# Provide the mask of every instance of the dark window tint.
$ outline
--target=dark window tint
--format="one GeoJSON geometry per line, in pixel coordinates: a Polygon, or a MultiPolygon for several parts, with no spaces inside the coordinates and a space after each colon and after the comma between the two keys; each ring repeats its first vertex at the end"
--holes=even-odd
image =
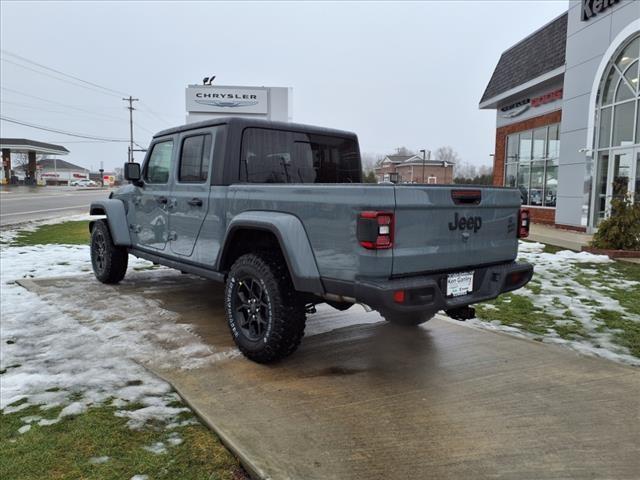
{"type": "Polygon", "coordinates": [[[145,169],[145,179],[148,183],[163,184],[168,183],[173,147],[173,141],[171,140],[154,144],[149,160],[145,169]]]}
{"type": "Polygon", "coordinates": [[[254,183],[361,183],[360,157],[357,142],[349,138],[254,128],[249,128],[244,131],[240,167],[240,181],[254,183]]]}
{"type": "Polygon", "coordinates": [[[181,153],[179,175],[178,177],[180,182],[195,182],[199,183],[206,182],[208,178],[212,138],[211,135],[199,135],[187,137],[183,140],[181,153]]]}

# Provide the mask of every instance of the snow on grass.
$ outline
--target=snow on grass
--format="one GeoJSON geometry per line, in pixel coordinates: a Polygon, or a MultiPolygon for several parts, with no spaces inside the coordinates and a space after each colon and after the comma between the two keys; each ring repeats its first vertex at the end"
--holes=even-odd
{"type": "Polygon", "coordinates": [[[162,442],[156,442],[152,444],[147,446],[142,447],[146,450],[157,455],[158,455],[167,453],[167,449],[165,444],[162,442]]]}
{"type": "Polygon", "coordinates": [[[543,342],[563,344],[580,352],[599,356],[634,365],[640,365],[640,356],[637,347],[640,318],[635,300],[640,294],[640,282],[624,276],[629,270],[637,267],[618,264],[606,256],[566,250],[550,253],[544,251],[545,244],[533,242],[520,242],[519,260],[534,264],[534,275],[532,281],[524,288],[477,306],[478,318],[469,322],[479,327],[503,331],[523,337],[534,338],[543,342]],[[621,326],[625,328],[611,328],[621,326]]]}
{"type": "Polygon", "coordinates": [[[107,456],[99,456],[97,457],[90,457],[88,461],[91,464],[95,464],[95,465],[99,464],[103,464],[109,461],[111,457],[107,456]]]}
{"type": "MultiPolygon", "coordinates": [[[[189,412],[167,383],[150,373],[141,363],[163,359],[171,368],[191,368],[218,358],[187,326],[176,323],[173,315],[152,302],[129,295],[113,295],[113,308],[140,313],[119,321],[109,321],[109,309],[95,310],[93,305],[86,305],[86,318],[81,322],[66,313],[66,306],[58,301],[48,301],[16,284],[16,280],[27,278],[75,276],[86,272],[88,282],[96,282],[92,275],[88,245],[55,245],[11,246],[8,242],[15,237],[15,231],[1,232],[0,265],[0,339],[0,379],[2,386],[0,409],[4,413],[14,413],[34,405],[43,410],[62,407],[57,417],[45,419],[32,416],[24,417],[20,433],[28,431],[32,422],[42,426],[53,425],[68,416],[80,415],[92,406],[112,405],[117,407],[116,415],[127,418],[128,427],[138,429],[151,422],[173,428],[195,422],[192,417],[185,420],[185,412],[189,412]],[[162,347],[165,340],[178,338],[183,348],[169,351],[162,347]]],[[[149,267],[152,263],[130,257],[130,269],[149,267]]],[[[159,269],[153,273],[161,279],[170,270],[159,269]]]]}

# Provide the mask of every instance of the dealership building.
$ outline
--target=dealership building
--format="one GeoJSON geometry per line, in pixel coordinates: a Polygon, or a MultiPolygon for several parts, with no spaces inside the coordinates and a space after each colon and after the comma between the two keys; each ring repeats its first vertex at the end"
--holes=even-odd
{"type": "Polygon", "coordinates": [[[480,109],[496,109],[496,134],[494,158],[494,184],[520,188],[524,205],[530,209],[533,221],[591,233],[609,213],[612,199],[630,194],[640,201],[640,92],[639,88],[640,40],[640,0],[571,0],[567,12],[538,29],[502,54],[480,102],[480,109]]]}

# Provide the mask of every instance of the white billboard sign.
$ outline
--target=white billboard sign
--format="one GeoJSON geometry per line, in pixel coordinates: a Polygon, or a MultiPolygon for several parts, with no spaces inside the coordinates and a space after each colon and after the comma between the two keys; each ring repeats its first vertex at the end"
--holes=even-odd
{"type": "Polygon", "coordinates": [[[186,108],[188,112],[222,113],[231,115],[240,113],[259,114],[268,114],[268,94],[266,88],[247,89],[211,86],[188,86],[186,89],[186,108]]]}

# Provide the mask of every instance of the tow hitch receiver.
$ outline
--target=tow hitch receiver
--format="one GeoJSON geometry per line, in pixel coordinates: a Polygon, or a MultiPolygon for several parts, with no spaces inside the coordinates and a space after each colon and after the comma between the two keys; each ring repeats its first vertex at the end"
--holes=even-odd
{"type": "Polygon", "coordinates": [[[457,320],[463,321],[475,318],[475,308],[467,306],[448,310],[444,312],[451,318],[457,320]]]}

